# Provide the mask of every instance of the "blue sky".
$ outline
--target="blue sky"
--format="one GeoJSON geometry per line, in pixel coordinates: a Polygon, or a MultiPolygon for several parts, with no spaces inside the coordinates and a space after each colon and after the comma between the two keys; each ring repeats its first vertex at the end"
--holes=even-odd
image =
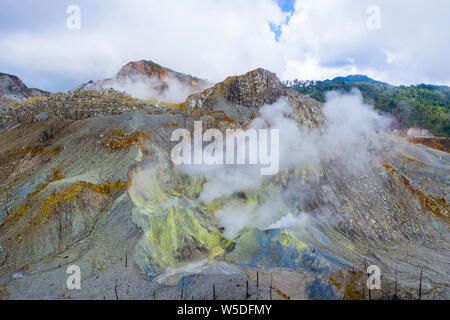
{"type": "Polygon", "coordinates": [[[445,0],[422,1],[416,0],[359,0],[200,0],[178,1],[135,0],[131,2],[120,0],[39,0],[1,0],[0,5],[0,71],[17,75],[29,86],[54,91],[69,90],[86,81],[111,77],[128,61],[142,59],[152,60],[173,69],[215,81],[220,81],[229,75],[238,74],[260,67],[276,72],[281,79],[314,79],[318,80],[351,74],[363,74],[392,84],[406,84],[425,83],[450,84],[450,43],[448,34],[450,10],[449,2],[445,0]],[[68,30],[66,26],[68,15],[65,10],[71,3],[81,8],[81,30],[68,30]],[[366,12],[375,1],[380,11],[380,29],[369,29],[366,24],[372,15],[366,12]]]}
{"type": "Polygon", "coordinates": [[[294,12],[295,8],[295,0],[278,0],[277,2],[279,7],[280,7],[283,12],[294,12]]]}
{"type": "Polygon", "coordinates": [[[278,0],[277,2],[282,12],[287,13],[288,15],[282,23],[277,25],[278,24],[270,23],[271,32],[272,31],[275,35],[275,40],[278,42],[282,32],[281,28],[283,24],[287,24],[288,23],[291,16],[295,11],[295,0],[278,0]]]}

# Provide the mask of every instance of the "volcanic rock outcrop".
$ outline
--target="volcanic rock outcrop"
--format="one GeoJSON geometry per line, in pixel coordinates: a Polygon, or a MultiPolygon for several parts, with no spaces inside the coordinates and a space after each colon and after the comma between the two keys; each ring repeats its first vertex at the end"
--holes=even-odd
{"type": "Polygon", "coordinates": [[[283,97],[287,98],[294,111],[294,116],[300,125],[308,127],[315,127],[323,121],[323,117],[320,111],[320,105],[317,101],[301,95],[292,90],[286,88],[277,77],[275,74],[269,71],[259,68],[243,75],[230,77],[210,88],[206,89],[202,92],[191,95],[187,99],[182,105],[182,109],[186,111],[189,116],[198,119],[208,120],[208,116],[220,122],[229,120],[227,125],[234,125],[245,126],[245,122],[254,118],[257,114],[258,108],[266,104],[271,104],[283,97]]]}

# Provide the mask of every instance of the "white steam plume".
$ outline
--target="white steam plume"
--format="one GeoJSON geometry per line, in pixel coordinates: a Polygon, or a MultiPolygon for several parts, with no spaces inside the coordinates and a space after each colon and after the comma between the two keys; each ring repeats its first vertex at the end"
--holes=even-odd
{"type": "MultiPolygon", "coordinates": [[[[285,169],[294,165],[298,165],[313,168],[321,165],[321,162],[332,160],[337,161],[341,167],[342,174],[359,174],[366,168],[373,155],[368,152],[368,145],[376,149],[376,131],[388,129],[391,119],[377,113],[373,108],[362,101],[362,97],[359,91],[354,91],[349,94],[341,94],[333,92],[327,95],[327,102],[322,106],[322,111],[326,119],[326,126],[320,130],[300,130],[295,120],[290,118],[292,110],[286,99],[282,99],[271,105],[266,105],[260,108],[260,118],[255,119],[250,126],[254,128],[262,128],[267,127],[280,129],[280,170],[285,169]]],[[[216,212],[216,216],[225,229],[224,235],[229,238],[237,236],[242,229],[251,228],[269,229],[274,228],[292,228],[297,229],[303,226],[310,225],[315,218],[307,213],[296,214],[289,211],[283,204],[282,197],[292,190],[287,189],[262,203],[247,203],[233,199],[216,212]]],[[[201,166],[183,166],[181,171],[185,173],[201,175],[208,179],[199,198],[202,202],[209,203],[218,198],[230,196],[234,193],[258,187],[267,177],[261,176],[258,166],[245,165],[201,166]]],[[[337,202],[336,196],[331,201],[337,202]]]]}
{"type": "Polygon", "coordinates": [[[155,77],[134,76],[126,78],[116,79],[111,79],[106,81],[101,85],[103,89],[112,88],[116,90],[125,92],[133,97],[146,100],[153,100],[170,103],[180,103],[185,101],[188,96],[194,93],[202,91],[206,87],[201,85],[191,85],[184,83],[176,78],[169,75],[164,78],[163,81],[155,77]]]}
{"type": "MultiPolygon", "coordinates": [[[[274,228],[284,228],[298,230],[307,227],[315,228],[317,225],[336,222],[331,210],[339,205],[339,200],[330,187],[325,185],[313,187],[303,183],[300,188],[292,182],[283,187],[273,184],[273,177],[261,176],[258,165],[184,165],[179,167],[180,172],[190,175],[200,175],[207,179],[199,198],[202,203],[211,204],[215,199],[227,199],[214,215],[225,229],[224,236],[231,239],[235,237],[242,231],[249,228],[269,229],[274,228]],[[313,197],[318,191],[328,204],[312,212],[301,212],[286,205],[286,199],[302,202],[313,197]],[[246,196],[260,189],[263,184],[272,186],[267,196],[259,197],[258,202],[253,199],[241,199],[232,195],[242,191],[246,196]]],[[[251,128],[278,128],[280,132],[280,170],[294,166],[303,168],[307,172],[314,171],[328,161],[332,161],[338,174],[347,175],[362,174],[375,158],[368,148],[377,149],[377,138],[376,131],[387,129],[390,124],[390,119],[377,113],[370,106],[363,103],[361,95],[357,90],[349,94],[331,93],[327,95],[327,102],[321,107],[326,120],[325,125],[319,129],[306,130],[298,127],[297,122],[291,118],[292,110],[286,99],[282,99],[271,105],[266,105],[260,108],[260,116],[251,123],[251,128]]]]}

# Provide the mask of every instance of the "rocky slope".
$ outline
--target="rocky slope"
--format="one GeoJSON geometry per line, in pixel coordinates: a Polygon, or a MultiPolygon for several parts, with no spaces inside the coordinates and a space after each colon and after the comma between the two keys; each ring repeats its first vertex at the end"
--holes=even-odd
{"type": "Polygon", "coordinates": [[[32,88],[28,88],[17,76],[1,73],[0,74],[0,110],[9,107],[11,107],[28,99],[35,97],[41,96],[45,96],[49,94],[49,92],[37,89],[32,88]]]}
{"type": "Polygon", "coordinates": [[[215,200],[211,205],[201,201],[198,195],[208,187],[206,178],[181,172],[170,162],[171,134],[175,128],[193,129],[194,120],[204,120],[205,126],[222,129],[247,127],[253,119],[260,117],[260,107],[285,99],[292,109],[290,117],[301,128],[320,132],[326,123],[321,104],[284,87],[274,73],[259,68],[244,75],[233,77],[189,97],[181,104],[162,104],[146,102],[112,90],[97,91],[78,89],[68,93],[52,95],[11,110],[2,117],[0,136],[0,292],[1,298],[96,299],[212,299],[214,284],[217,299],[367,299],[365,266],[376,263],[383,271],[383,290],[372,290],[370,298],[416,298],[420,272],[423,268],[422,298],[448,298],[449,266],[450,258],[448,248],[449,154],[408,142],[405,138],[378,133],[379,146],[368,148],[368,167],[356,173],[346,172],[339,155],[312,165],[296,164],[258,185],[215,200]],[[231,239],[225,236],[219,213],[230,203],[257,210],[275,198],[281,214],[305,212],[317,222],[297,231],[276,227],[265,229],[247,228],[231,239]],[[82,290],[68,290],[66,268],[74,263],[82,268],[82,290]],[[398,289],[395,293],[395,269],[398,275],[398,289]]]}

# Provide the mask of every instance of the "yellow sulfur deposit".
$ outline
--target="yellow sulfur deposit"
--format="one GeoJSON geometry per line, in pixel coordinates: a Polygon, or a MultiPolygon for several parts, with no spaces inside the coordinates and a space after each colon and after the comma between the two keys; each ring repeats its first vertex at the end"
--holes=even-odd
{"type": "Polygon", "coordinates": [[[180,262],[185,258],[199,258],[199,255],[212,259],[224,253],[221,233],[215,230],[209,230],[202,226],[191,210],[178,203],[179,198],[183,198],[181,194],[173,190],[167,185],[164,191],[161,185],[163,179],[159,176],[164,175],[164,171],[153,168],[138,173],[133,179],[133,183],[129,190],[129,194],[136,207],[133,213],[133,219],[144,231],[144,235],[138,244],[136,250],[136,257],[138,264],[148,269],[147,272],[154,276],[160,273],[165,269],[180,262]]]}

